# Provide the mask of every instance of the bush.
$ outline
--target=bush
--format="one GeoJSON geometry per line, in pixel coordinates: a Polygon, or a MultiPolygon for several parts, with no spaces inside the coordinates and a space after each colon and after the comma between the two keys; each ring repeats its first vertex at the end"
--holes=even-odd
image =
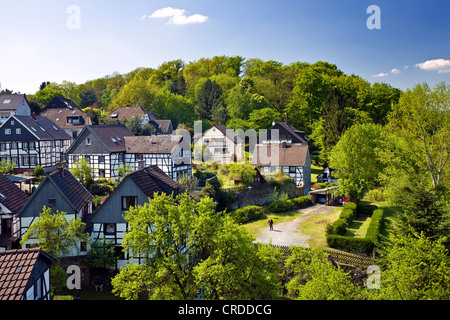
{"type": "Polygon", "coordinates": [[[338,235],[331,234],[326,236],[328,246],[333,248],[340,249],[344,249],[355,252],[361,252],[369,254],[373,251],[374,245],[372,241],[365,238],[349,237],[338,235]]]}
{"type": "Polygon", "coordinates": [[[372,202],[381,202],[385,201],[385,197],[383,191],[379,189],[372,189],[371,191],[370,189],[365,197],[365,200],[372,202]]]}
{"type": "Polygon", "coordinates": [[[45,174],[44,168],[42,166],[38,165],[37,165],[34,170],[34,176],[40,177],[38,176],[44,176],[45,174]]]}
{"type": "Polygon", "coordinates": [[[366,235],[366,238],[372,240],[370,241],[376,242],[378,238],[378,235],[383,224],[384,211],[381,209],[376,209],[378,210],[374,210],[371,219],[366,235]]]}
{"type": "Polygon", "coordinates": [[[236,210],[232,212],[231,213],[232,216],[237,223],[241,224],[254,220],[258,219],[262,217],[264,213],[264,209],[262,207],[258,206],[246,206],[248,207],[241,208],[236,210]]]}
{"type": "Polygon", "coordinates": [[[305,196],[303,196],[295,198],[291,200],[293,203],[295,207],[302,207],[311,204],[311,196],[309,195],[305,196]]]}
{"type": "Polygon", "coordinates": [[[269,210],[272,212],[276,213],[285,212],[293,209],[294,207],[294,202],[291,200],[289,200],[287,194],[283,194],[283,195],[278,198],[279,199],[274,199],[269,205],[269,210]]]}
{"type": "Polygon", "coordinates": [[[356,208],[357,208],[356,204],[351,202],[344,207],[344,208],[341,212],[340,216],[339,217],[331,226],[327,226],[326,230],[327,234],[341,235],[345,234],[347,226],[351,223],[356,216],[357,212],[356,208]]]}
{"type": "Polygon", "coordinates": [[[88,188],[89,191],[92,195],[103,196],[110,194],[114,189],[111,185],[105,184],[101,184],[95,181],[91,183],[88,188]]]}
{"type": "Polygon", "coordinates": [[[372,205],[362,204],[360,203],[357,207],[357,211],[359,215],[370,215],[370,217],[377,208],[377,206],[376,205],[372,205]]]}

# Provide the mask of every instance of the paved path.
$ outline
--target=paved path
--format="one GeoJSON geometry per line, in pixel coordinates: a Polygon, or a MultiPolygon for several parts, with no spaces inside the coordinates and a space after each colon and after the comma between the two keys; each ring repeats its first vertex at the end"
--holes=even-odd
{"type": "Polygon", "coordinates": [[[297,210],[304,214],[292,220],[278,223],[274,223],[272,232],[269,229],[269,224],[256,239],[255,242],[268,243],[270,242],[274,245],[300,245],[304,247],[309,247],[307,241],[309,237],[301,232],[300,223],[310,218],[314,214],[324,215],[332,211],[337,207],[332,206],[316,205],[297,210]]]}

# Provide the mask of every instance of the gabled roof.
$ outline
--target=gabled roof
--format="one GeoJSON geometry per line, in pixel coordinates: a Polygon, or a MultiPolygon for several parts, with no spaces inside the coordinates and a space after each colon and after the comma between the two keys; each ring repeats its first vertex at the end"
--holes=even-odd
{"type": "MultiPolygon", "coordinates": [[[[39,186],[35,192],[31,195],[26,203],[18,213],[17,216],[19,217],[22,215],[29,203],[31,203],[40,190],[46,183],[50,183],[54,185],[57,190],[59,190],[60,196],[64,197],[74,210],[76,212],[80,210],[88,203],[92,201],[93,195],[74,177],[70,171],[64,168],[65,169],[60,169],[46,176],[39,186]]],[[[38,211],[35,215],[39,215],[38,211]]]]}
{"type": "Polygon", "coordinates": [[[43,110],[40,115],[49,119],[59,126],[60,128],[64,129],[81,128],[87,125],[91,125],[92,123],[90,116],[85,113],[77,108],[69,108],[66,107],[62,108],[51,108],[43,110]],[[80,117],[80,124],[68,123],[67,118],[70,117],[80,117]]]}
{"type": "Polygon", "coordinates": [[[28,282],[33,278],[32,276],[33,270],[39,259],[46,259],[49,266],[53,261],[57,261],[54,258],[47,254],[39,248],[29,248],[27,249],[0,251],[0,300],[21,300],[29,286],[28,282]]]}
{"type": "Polygon", "coordinates": [[[156,165],[153,165],[136,171],[126,176],[135,182],[135,183],[147,197],[153,197],[154,192],[163,192],[170,195],[173,191],[175,196],[176,195],[184,192],[184,190],[179,183],[175,181],[171,178],[165,173],[156,165]]]}
{"type": "Polygon", "coordinates": [[[12,117],[16,119],[24,126],[35,136],[40,140],[59,140],[72,139],[69,135],[57,125],[49,119],[41,116],[21,116],[15,115],[12,117]]]}
{"type": "Polygon", "coordinates": [[[196,133],[198,134],[194,134],[194,143],[195,143],[207,133],[211,130],[215,128],[219,130],[223,135],[227,137],[231,140],[236,144],[241,143],[243,143],[242,139],[237,136],[232,129],[228,129],[225,125],[220,124],[216,124],[207,130],[202,134],[196,133]]]}
{"type": "Polygon", "coordinates": [[[147,154],[170,154],[174,152],[176,147],[181,143],[183,136],[179,135],[171,135],[167,136],[129,136],[125,137],[125,141],[126,153],[147,154]]]}
{"type": "Polygon", "coordinates": [[[297,129],[291,125],[290,121],[286,121],[288,122],[280,122],[274,123],[272,127],[268,130],[267,129],[267,133],[261,135],[259,140],[262,141],[266,140],[268,135],[270,135],[270,132],[275,129],[280,129],[284,130],[285,133],[287,133],[288,137],[283,137],[292,140],[292,143],[307,143],[309,142],[309,138],[304,134],[304,132],[297,129]]]}
{"type": "Polygon", "coordinates": [[[134,107],[126,106],[128,107],[121,107],[117,108],[107,115],[107,118],[120,120],[125,119],[129,119],[137,115],[137,116],[141,116],[145,114],[150,114],[141,107],[140,106],[134,107]]]}
{"type": "Polygon", "coordinates": [[[66,108],[71,109],[75,109],[82,110],[70,99],[68,99],[60,96],[56,96],[49,102],[42,112],[46,111],[49,109],[61,109],[66,108]]]}
{"type": "Polygon", "coordinates": [[[117,222],[125,222],[122,211],[118,208],[120,215],[115,212],[110,212],[102,211],[102,207],[112,198],[122,191],[128,196],[127,191],[120,187],[127,181],[132,181],[142,192],[147,198],[153,198],[155,192],[158,193],[173,194],[174,197],[181,193],[185,192],[181,185],[173,180],[156,165],[152,165],[128,174],[120,184],[106,199],[102,205],[90,220],[93,223],[99,223],[104,222],[107,218],[110,222],[111,219],[117,222]]]}
{"type": "MultiPolygon", "coordinates": [[[[115,125],[87,125],[79,135],[77,139],[81,139],[85,130],[90,131],[104,146],[110,153],[117,152],[125,152],[125,136],[135,136],[124,124],[119,124],[115,125]]],[[[67,153],[70,153],[72,146],[67,153]]],[[[71,145],[74,146],[75,142],[71,145]]]]}
{"type": "Polygon", "coordinates": [[[8,209],[12,215],[16,215],[26,202],[28,200],[29,196],[4,175],[0,173],[0,203],[8,209]]]}
{"type": "Polygon", "coordinates": [[[308,145],[289,145],[283,148],[283,145],[275,144],[257,144],[254,149],[253,156],[249,164],[256,166],[304,166],[306,163],[309,150],[308,145]]]}
{"type": "Polygon", "coordinates": [[[172,120],[163,120],[157,119],[155,120],[151,120],[150,123],[155,127],[156,131],[156,133],[161,134],[172,134],[173,132],[172,120]]]}
{"type": "Polygon", "coordinates": [[[2,94],[4,95],[0,95],[0,110],[16,110],[19,105],[22,101],[24,99],[25,99],[28,105],[28,101],[26,99],[26,95],[24,94],[2,94]]]}

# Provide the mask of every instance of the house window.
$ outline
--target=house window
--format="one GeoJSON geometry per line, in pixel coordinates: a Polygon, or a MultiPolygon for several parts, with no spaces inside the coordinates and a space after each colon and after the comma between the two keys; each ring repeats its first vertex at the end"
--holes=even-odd
{"type": "Polygon", "coordinates": [[[137,202],[137,197],[135,196],[125,196],[123,197],[122,198],[122,210],[129,210],[131,206],[136,206],[137,202]]]}
{"type": "Polygon", "coordinates": [[[296,167],[294,166],[290,166],[289,169],[289,173],[296,173],[296,167]]]}
{"type": "Polygon", "coordinates": [[[73,139],[76,139],[78,135],[78,132],[77,131],[73,131],[72,134],[73,139]]]}
{"type": "Polygon", "coordinates": [[[48,206],[51,208],[56,206],[56,198],[48,198],[48,206]]]}
{"type": "Polygon", "coordinates": [[[116,231],[116,224],[114,223],[105,223],[104,226],[104,234],[107,235],[115,235],[116,231]]]}
{"type": "Polygon", "coordinates": [[[16,128],[16,134],[21,134],[21,128],[16,128]]]}
{"type": "Polygon", "coordinates": [[[29,147],[29,146],[28,142],[22,142],[22,148],[23,150],[27,150],[29,147]]]}
{"type": "Polygon", "coordinates": [[[86,162],[89,163],[90,163],[90,156],[85,156],[86,162]]]}
{"type": "Polygon", "coordinates": [[[11,161],[16,165],[18,165],[19,164],[18,157],[11,157],[11,161]]]}
{"type": "Polygon", "coordinates": [[[0,151],[6,151],[6,147],[5,143],[0,143],[0,151]]]}
{"type": "Polygon", "coordinates": [[[91,138],[87,138],[86,141],[86,145],[91,145],[91,138]]]}
{"type": "Polygon", "coordinates": [[[36,166],[37,162],[37,157],[35,156],[30,156],[30,165],[32,166],[36,166]]]}
{"type": "Polygon", "coordinates": [[[38,278],[34,285],[34,296],[35,300],[41,300],[42,298],[42,278],[38,278]]]}
{"type": "Polygon", "coordinates": [[[35,142],[29,142],[29,148],[30,150],[34,150],[35,148],[35,142]]]}
{"type": "Polygon", "coordinates": [[[86,252],[87,250],[87,243],[85,241],[81,241],[83,242],[80,242],[80,251],[82,252],[86,252]]]}
{"type": "Polygon", "coordinates": [[[16,150],[18,145],[17,142],[12,142],[11,147],[11,149],[16,150]]]}
{"type": "Polygon", "coordinates": [[[99,156],[98,159],[99,164],[100,163],[104,163],[105,161],[105,156],[99,156]]]}
{"type": "Polygon", "coordinates": [[[12,134],[11,133],[11,129],[10,128],[6,128],[5,130],[5,134],[8,135],[12,134]]]}
{"type": "Polygon", "coordinates": [[[27,156],[23,156],[22,159],[22,164],[25,166],[29,166],[29,157],[27,156]]]}
{"type": "Polygon", "coordinates": [[[105,169],[99,169],[99,177],[101,178],[105,178],[106,174],[106,173],[105,169]]]}

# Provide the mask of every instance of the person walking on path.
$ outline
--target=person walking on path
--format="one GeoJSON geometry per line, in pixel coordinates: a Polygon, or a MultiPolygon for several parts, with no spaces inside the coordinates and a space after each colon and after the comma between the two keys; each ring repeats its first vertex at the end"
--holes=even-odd
{"type": "Polygon", "coordinates": [[[268,222],[270,227],[270,231],[274,230],[273,229],[273,220],[270,218],[268,222]]]}

